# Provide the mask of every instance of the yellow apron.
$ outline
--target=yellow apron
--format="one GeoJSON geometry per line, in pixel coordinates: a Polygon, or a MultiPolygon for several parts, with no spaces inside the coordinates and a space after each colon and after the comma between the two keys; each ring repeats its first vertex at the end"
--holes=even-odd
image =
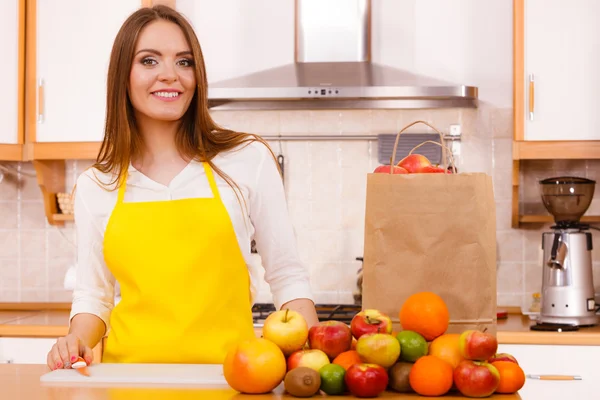
{"type": "Polygon", "coordinates": [[[148,202],[123,202],[127,178],[120,186],[116,205],[109,219],[104,238],[104,257],[107,265],[121,286],[121,300],[113,309],[110,319],[111,328],[106,341],[102,362],[113,363],[196,363],[217,364],[223,362],[229,345],[241,339],[254,336],[250,295],[250,278],[228,213],[221,199],[210,166],[204,162],[204,169],[214,197],[148,202]]]}

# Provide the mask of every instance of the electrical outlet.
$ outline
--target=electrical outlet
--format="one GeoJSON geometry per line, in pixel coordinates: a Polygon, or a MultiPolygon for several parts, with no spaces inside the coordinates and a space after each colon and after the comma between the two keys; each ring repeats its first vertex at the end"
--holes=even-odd
{"type": "Polygon", "coordinates": [[[451,124],[450,127],[449,132],[450,136],[461,136],[461,125],[457,124],[451,124]]]}

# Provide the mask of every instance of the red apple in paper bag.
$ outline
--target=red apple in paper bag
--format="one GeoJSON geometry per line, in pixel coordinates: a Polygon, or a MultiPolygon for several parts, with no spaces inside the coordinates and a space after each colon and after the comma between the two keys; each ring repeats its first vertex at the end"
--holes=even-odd
{"type": "Polygon", "coordinates": [[[410,154],[398,162],[397,166],[402,167],[410,173],[419,173],[423,172],[422,170],[426,167],[432,167],[431,162],[425,156],[418,154],[410,154]]]}
{"type": "MultiPolygon", "coordinates": [[[[391,166],[389,165],[379,165],[374,171],[374,173],[385,173],[389,174],[391,166]]],[[[408,174],[408,171],[401,167],[395,166],[394,165],[392,174],[408,174]]]]}

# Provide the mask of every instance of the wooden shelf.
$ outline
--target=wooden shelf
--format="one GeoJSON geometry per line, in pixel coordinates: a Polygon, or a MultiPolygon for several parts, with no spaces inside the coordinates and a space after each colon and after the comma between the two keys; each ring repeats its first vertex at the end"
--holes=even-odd
{"type": "Polygon", "coordinates": [[[518,160],[553,159],[600,159],[600,141],[513,141],[513,159],[518,160]]]}
{"type": "Polygon", "coordinates": [[[63,226],[65,220],[60,218],[56,218],[59,214],[62,218],[63,215],[59,213],[56,194],[58,193],[65,192],[65,160],[33,160],[33,164],[36,171],[38,184],[42,192],[45,213],[48,221],[51,225],[63,226]]]}
{"type": "Polygon", "coordinates": [[[51,142],[41,143],[37,142],[32,144],[30,157],[34,160],[75,160],[79,159],[92,160],[96,159],[102,142],[51,142]]]}
{"type": "MultiPolygon", "coordinates": [[[[524,223],[553,223],[554,221],[553,217],[549,215],[519,215],[519,222],[524,223]]],[[[583,216],[580,220],[580,222],[585,223],[595,223],[600,222],[600,216],[583,216]]]]}
{"type": "Polygon", "coordinates": [[[53,214],[52,219],[55,221],[59,222],[70,221],[74,221],[74,216],[73,214],[69,214],[55,213],[57,214],[53,214]]]}
{"type": "Polygon", "coordinates": [[[23,144],[0,144],[0,160],[5,161],[21,161],[23,158],[23,144]]]}

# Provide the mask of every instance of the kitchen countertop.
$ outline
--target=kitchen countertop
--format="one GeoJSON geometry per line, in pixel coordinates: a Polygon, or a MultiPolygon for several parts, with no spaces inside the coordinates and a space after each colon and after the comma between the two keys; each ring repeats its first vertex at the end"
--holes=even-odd
{"type": "MultiPolygon", "coordinates": [[[[542,344],[565,345],[600,345],[600,326],[588,328],[583,328],[575,332],[544,332],[532,331],[528,328],[533,322],[526,316],[519,314],[509,314],[508,319],[498,320],[497,336],[500,344],[542,344]]],[[[34,310],[3,310],[0,303],[0,337],[55,337],[64,336],[68,330],[68,321],[69,309],[47,310],[42,309],[34,310]]],[[[260,327],[254,330],[260,335],[260,327]]]]}
{"type": "MultiPolygon", "coordinates": [[[[122,399],[126,400],[139,399],[149,400],[162,399],[184,400],[189,399],[234,400],[247,398],[252,400],[294,398],[288,394],[284,393],[283,385],[278,386],[272,393],[261,395],[243,395],[229,388],[211,388],[190,385],[182,386],[167,386],[163,385],[141,386],[102,386],[98,384],[90,385],[74,385],[42,384],[39,377],[49,371],[47,367],[42,365],[22,364],[0,365],[0,384],[3,394],[3,398],[12,399],[34,399],[38,400],[53,399],[67,400],[76,399],[96,400],[105,399],[117,400],[122,399]]],[[[378,398],[399,399],[412,399],[421,397],[415,394],[403,394],[391,392],[385,392],[378,398]]],[[[538,400],[533,397],[525,398],[517,394],[514,395],[497,395],[489,397],[489,399],[517,400],[538,400]]],[[[465,397],[452,395],[442,397],[447,400],[465,399],[465,397]]],[[[336,399],[357,399],[352,396],[335,396],[336,399]]]]}

